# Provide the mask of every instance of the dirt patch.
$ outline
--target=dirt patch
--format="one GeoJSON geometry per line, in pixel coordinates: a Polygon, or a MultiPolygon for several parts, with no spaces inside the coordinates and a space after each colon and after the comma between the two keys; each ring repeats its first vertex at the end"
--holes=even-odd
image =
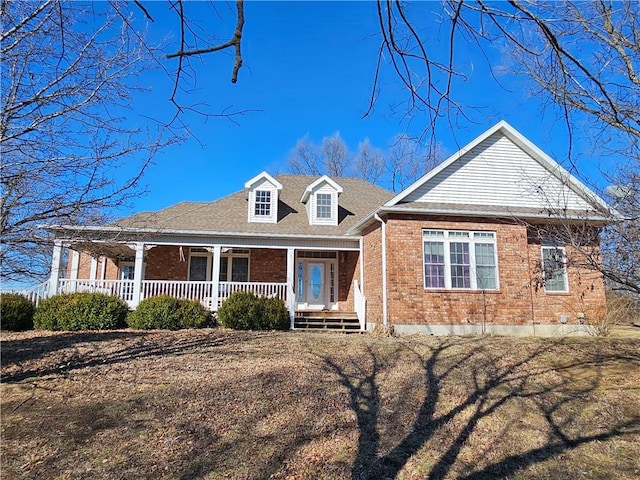
{"type": "Polygon", "coordinates": [[[235,332],[219,328],[174,332],[27,333],[2,334],[2,478],[229,478],[234,479],[293,478],[421,478],[639,478],[640,464],[640,338],[525,339],[493,337],[427,337],[393,338],[315,334],[235,332]]]}

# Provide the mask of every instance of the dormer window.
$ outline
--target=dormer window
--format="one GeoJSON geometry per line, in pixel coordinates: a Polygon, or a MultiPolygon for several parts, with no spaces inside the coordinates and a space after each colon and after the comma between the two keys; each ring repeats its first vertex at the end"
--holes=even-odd
{"type": "Polygon", "coordinates": [[[271,214],[271,192],[267,190],[256,190],[255,195],[255,216],[269,217],[271,214]]]}
{"type": "Polygon", "coordinates": [[[253,223],[277,223],[278,214],[277,210],[278,202],[278,193],[283,188],[281,184],[266,172],[263,172],[245,183],[245,190],[248,203],[248,222],[253,223]]]}
{"type": "Polygon", "coordinates": [[[343,191],[342,187],[325,175],[315,181],[306,188],[301,199],[301,203],[305,204],[310,225],[338,225],[338,197],[343,191]]]}
{"type": "Polygon", "coordinates": [[[316,193],[316,217],[319,219],[331,219],[332,203],[331,199],[332,195],[327,193],[316,193]]]}

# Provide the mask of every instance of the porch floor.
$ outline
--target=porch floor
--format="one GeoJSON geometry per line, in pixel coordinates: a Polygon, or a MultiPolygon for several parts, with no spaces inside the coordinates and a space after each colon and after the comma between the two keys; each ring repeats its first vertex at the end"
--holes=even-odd
{"type": "Polygon", "coordinates": [[[325,330],[347,332],[360,332],[360,325],[356,312],[324,311],[295,311],[294,328],[298,330],[325,330]]]}

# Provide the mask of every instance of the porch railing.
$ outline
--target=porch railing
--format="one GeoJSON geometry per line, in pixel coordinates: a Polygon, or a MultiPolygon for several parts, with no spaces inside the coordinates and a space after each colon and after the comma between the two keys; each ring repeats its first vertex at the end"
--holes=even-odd
{"type": "Polygon", "coordinates": [[[128,303],[133,302],[134,280],[84,280],[60,279],[58,286],[58,293],[67,293],[84,292],[103,293],[118,296],[128,303]]]}
{"type": "Polygon", "coordinates": [[[251,292],[259,296],[272,297],[277,297],[281,299],[286,303],[287,299],[286,290],[287,292],[287,283],[274,283],[252,282],[220,282],[220,285],[218,299],[218,305],[221,305],[223,301],[227,299],[233,293],[239,291],[246,291],[251,292]]]}
{"type": "Polygon", "coordinates": [[[2,290],[2,293],[6,293],[17,294],[21,295],[27,298],[37,306],[39,305],[40,300],[48,296],[49,288],[49,281],[46,281],[38,285],[29,289],[14,289],[2,290]]]}
{"type": "MultiPolygon", "coordinates": [[[[287,283],[247,282],[219,282],[217,300],[215,306],[214,282],[206,281],[143,280],[141,284],[141,300],[155,296],[168,295],[173,297],[199,301],[208,309],[215,310],[233,293],[237,291],[248,291],[260,296],[277,297],[287,302],[287,283]]],[[[134,301],[134,280],[83,280],[60,279],[58,286],[58,293],[89,292],[95,292],[118,296],[131,305],[134,301]]]]}

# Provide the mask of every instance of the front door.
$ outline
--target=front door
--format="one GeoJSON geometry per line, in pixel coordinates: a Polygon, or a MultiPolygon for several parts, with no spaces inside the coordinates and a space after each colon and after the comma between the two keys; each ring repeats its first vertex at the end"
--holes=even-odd
{"type": "Polygon", "coordinates": [[[307,265],[306,292],[307,308],[312,309],[322,309],[326,308],[325,269],[325,263],[321,262],[308,262],[307,265]]]}
{"type": "Polygon", "coordinates": [[[296,283],[297,310],[328,310],[337,309],[338,305],[336,296],[337,286],[337,277],[336,262],[332,257],[325,259],[299,258],[297,262],[296,283]]]}
{"type": "Polygon", "coordinates": [[[126,262],[120,261],[120,279],[127,282],[123,282],[119,285],[120,293],[120,297],[126,301],[129,302],[133,300],[133,284],[129,281],[133,281],[135,278],[135,262],[126,262]]]}

